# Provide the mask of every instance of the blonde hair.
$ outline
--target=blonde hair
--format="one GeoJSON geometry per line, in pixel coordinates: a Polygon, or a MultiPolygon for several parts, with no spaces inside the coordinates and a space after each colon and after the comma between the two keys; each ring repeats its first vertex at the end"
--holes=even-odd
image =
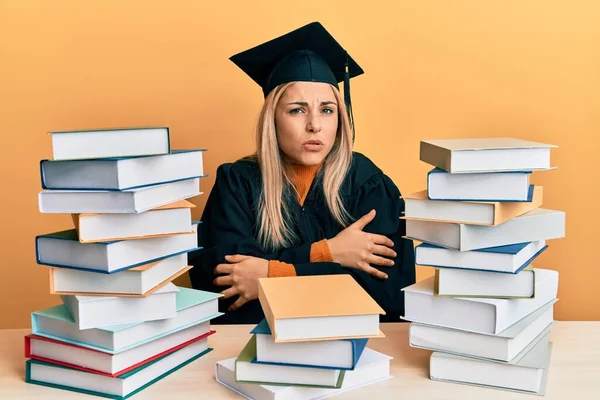
{"type": "MultiPolygon", "coordinates": [[[[257,208],[258,240],[263,249],[270,252],[294,245],[298,240],[290,226],[290,212],[287,202],[283,200],[286,189],[293,188],[286,164],[283,158],[277,140],[275,124],[275,113],[278,102],[285,91],[292,83],[285,83],[272,90],[266,98],[260,113],[256,131],[256,154],[250,157],[258,162],[262,177],[262,189],[257,208]]],[[[322,186],[327,206],[332,216],[342,227],[346,227],[352,222],[352,218],[345,209],[340,193],[340,188],[352,161],[352,131],[342,96],[335,86],[331,86],[338,105],[338,127],[333,147],[323,162],[320,173],[322,177],[322,186]]]]}

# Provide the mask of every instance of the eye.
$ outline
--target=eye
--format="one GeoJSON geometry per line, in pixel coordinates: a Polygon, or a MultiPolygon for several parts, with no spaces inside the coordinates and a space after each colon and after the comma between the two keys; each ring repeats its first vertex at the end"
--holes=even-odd
{"type": "Polygon", "coordinates": [[[288,112],[291,114],[298,114],[303,112],[303,109],[301,108],[295,108],[291,110],[288,112]]]}
{"type": "Polygon", "coordinates": [[[322,110],[322,112],[324,112],[326,114],[333,114],[335,111],[331,108],[327,107],[322,110]]]}

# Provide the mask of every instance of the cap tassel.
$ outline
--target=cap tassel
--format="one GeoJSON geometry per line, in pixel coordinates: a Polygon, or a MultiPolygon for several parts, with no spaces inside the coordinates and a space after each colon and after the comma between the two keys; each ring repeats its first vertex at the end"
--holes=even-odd
{"type": "Polygon", "coordinates": [[[353,115],[351,102],[350,87],[350,83],[348,61],[348,55],[346,51],[345,58],[344,84],[344,99],[345,105],[347,110],[351,128],[352,128],[352,141],[354,144],[355,136],[355,132],[353,115]]]}

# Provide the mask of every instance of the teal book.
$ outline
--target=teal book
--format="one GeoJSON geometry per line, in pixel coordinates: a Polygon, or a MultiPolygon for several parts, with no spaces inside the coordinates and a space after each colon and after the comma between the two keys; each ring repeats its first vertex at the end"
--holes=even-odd
{"type": "Polygon", "coordinates": [[[218,311],[218,300],[221,294],[180,287],[176,297],[176,303],[177,313],[175,317],[163,320],[151,321],[116,325],[91,329],[79,330],[74,320],[64,305],[60,305],[31,313],[32,334],[35,334],[88,348],[111,353],[118,353],[162,337],[202,323],[209,324],[211,320],[223,314],[218,311]]]}
{"type": "Polygon", "coordinates": [[[26,368],[25,381],[29,383],[113,399],[126,399],[147,388],[167,376],[173,373],[213,350],[210,348],[206,349],[205,345],[201,341],[189,345],[175,352],[157,359],[136,369],[116,377],[110,377],[52,364],[36,360],[26,360],[26,368]]]}

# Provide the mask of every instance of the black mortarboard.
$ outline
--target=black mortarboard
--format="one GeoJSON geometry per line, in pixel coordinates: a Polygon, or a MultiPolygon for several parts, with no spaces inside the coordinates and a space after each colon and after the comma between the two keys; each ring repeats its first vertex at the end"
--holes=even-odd
{"type": "Polygon", "coordinates": [[[295,81],[306,81],[330,83],[339,89],[338,82],[344,82],[344,99],[349,115],[353,131],[354,127],[351,104],[349,79],[364,73],[362,69],[342,47],[319,22],[313,22],[286,34],[230,57],[233,62],[262,87],[265,98],[277,85],[295,81]]]}

